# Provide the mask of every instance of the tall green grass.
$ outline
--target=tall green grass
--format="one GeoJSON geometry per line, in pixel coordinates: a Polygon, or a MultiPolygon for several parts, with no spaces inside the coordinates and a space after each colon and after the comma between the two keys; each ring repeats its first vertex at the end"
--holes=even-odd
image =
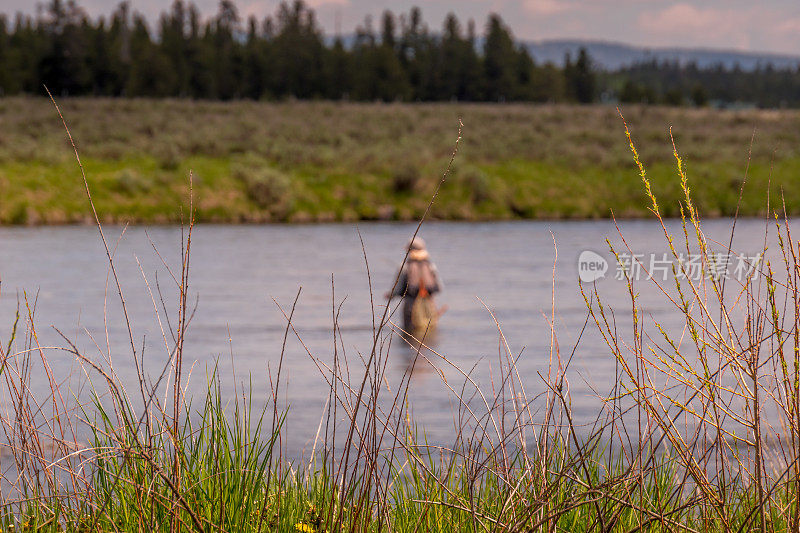
{"type": "MultiPolygon", "coordinates": [[[[553,325],[548,373],[540,376],[546,391],[538,398],[530,397],[531,377],[523,375],[497,321],[501,350],[491,386],[483,389],[444,355],[399,330],[393,320],[396,308],[375,302],[372,340],[355,359],[338,342],[338,313],[332,308],[333,353],[311,354],[329,386],[327,410],[310,455],[298,458],[283,447],[285,411],[280,405],[281,365],[266,377],[270,400],[264,409],[254,409],[249,393],[225,398],[217,370],[209,370],[207,395],[198,399],[183,396],[182,350],[187,328],[193,220],[185,229],[180,270],[171,271],[178,304],[169,320],[157,311],[171,356],[162,369],[145,369],[130,329],[130,355],[136,364],[138,387],[125,389],[108,359],[88,357],[65,337],[63,350],[82,363],[91,386],[90,404],[70,396],[48,365],[50,348],[39,345],[33,304],[24,297],[9,340],[2,344],[2,377],[6,402],[0,420],[3,437],[2,522],[4,529],[30,531],[737,531],[790,531],[800,524],[800,261],[787,219],[779,214],[772,223],[779,237],[779,258],[738,284],[729,280],[727,285],[710,276],[713,247],[705,235],[682,159],[675,148],[676,179],[682,192],[682,235],[671,235],[631,134],[627,137],[651,213],[662,223],[664,241],[677,259],[683,250],[701,254],[703,277],[695,281],[674,270],[670,288],[651,280],[686,323],[679,337],[648,316],[638,301],[637,280],[628,279],[628,313],[607,307],[594,286],[581,285],[587,306],[587,327],[597,328],[617,365],[618,380],[587,429],[572,416],[567,372],[574,349],[562,351],[553,325]],[[430,443],[413,419],[407,384],[417,364],[448,367],[461,374],[463,384],[442,380],[454,398],[456,424],[452,443],[430,443]],[[414,349],[415,359],[394,391],[384,387],[391,344],[404,341],[414,349]],[[42,368],[50,390],[34,391],[30,386],[32,368],[42,368]],[[619,315],[631,319],[629,334],[616,326],[619,315]]],[[[284,345],[290,336],[300,339],[292,309],[282,309],[286,318],[284,345]]],[[[115,262],[97,215],[96,220],[114,282],[115,262]]],[[[124,315],[130,324],[121,283],[115,282],[124,315]]],[[[555,284],[551,320],[556,316],[555,284]]]]}

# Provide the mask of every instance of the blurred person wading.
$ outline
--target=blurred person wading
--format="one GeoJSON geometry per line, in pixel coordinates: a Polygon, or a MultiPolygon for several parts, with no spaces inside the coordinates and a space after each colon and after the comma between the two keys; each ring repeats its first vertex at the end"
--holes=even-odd
{"type": "Polygon", "coordinates": [[[410,334],[419,340],[431,335],[437,324],[440,313],[435,304],[434,295],[442,290],[442,284],[436,267],[431,261],[424,240],[419,237],[415,237],[408,244],[408,256],[405,264],[400,272],[398,281],[393,291],[386,296],[390,298],[397,296],[404,298],[403,303],[403,328],[405,332],[410,334]]]}

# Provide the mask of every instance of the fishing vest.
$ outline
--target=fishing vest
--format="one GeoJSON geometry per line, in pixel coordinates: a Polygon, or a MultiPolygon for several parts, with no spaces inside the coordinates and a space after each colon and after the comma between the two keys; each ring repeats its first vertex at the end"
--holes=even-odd
{"type": "Polygon", "coordinates": [[[417,261],[411,260],[407,266],[407,292],[411,295],[425,297],[432,293],[436,292],[438,289],[436,278],[430,263],[428,260],[417,261]]]}

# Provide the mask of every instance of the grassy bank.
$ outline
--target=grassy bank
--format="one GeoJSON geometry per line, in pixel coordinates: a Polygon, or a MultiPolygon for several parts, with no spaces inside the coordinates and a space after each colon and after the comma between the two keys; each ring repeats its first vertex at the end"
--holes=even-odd
{"type": "MultiPolygon", "coordinates": [[[[466,126],[456,167],[432,213],[433,218],[464,220],[607,217],[611,211],[622,217],[647,216],[646,201],[620,131],[621,123],[613,107],[440,104],[396,105],[321,103],[218,103],[179,101],[67,99],[60,102],[80,149],[99,211],[105,220],[162,223],[179,221],[177,206],[187,197],[189,170],[193,172],[198,221],[213,222],[293,221],[298,222],[369,219],[418,220],[440,176],[441,162],[449,156],[458,115],[466,126]]],[[[668,133],[669,124],[694,178],[693,191],[699,211],[706,216],[732,215],[747,162],[751,137],[756,129],[750,165],[750,183],[740,212],[747,215],[763,214],[769,177],[773,194],[783,189],[790,213],[800,212],[800,184],[794,177],[800,169],[800,111],[726,111],[629,106],[623,109],[635,135],[647,143],[641,154],[667,217],[677,214],[681,194],[675,183],[668,133]]],[[[81,183],[58,117],[48,100],[5,97],[0,102],[0,224],[25,224],[86,222],[88,213],[81,183]]]]}

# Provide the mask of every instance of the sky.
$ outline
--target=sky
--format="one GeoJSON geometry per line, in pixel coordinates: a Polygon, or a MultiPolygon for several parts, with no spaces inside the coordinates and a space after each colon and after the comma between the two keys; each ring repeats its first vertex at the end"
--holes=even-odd
{"type": "MultiPolygon", "coordinates": [[[[495,12],[501,16],[518,39],[535,40],[565,38],[610,41],[649,47],[700,47],[800,55],[800,0],[678,0],[354,0],[305,0],[315,11],[319,22],[326,33],[352,33],[367,15],[372,16],[376,29],[382,12],[387,8],[397,14],[408,11],[415,4],[422,9],[423,18],[432,30],[438,31],[446,14],[452,10],[466,27],[466,20],[473,18],[481,31],[488,13],[495,12]]],[[[234,0],[243,18],[252,14],[260,19],[274,12],[280,0],[234,0]]],[[[155,23],[159,13],[169,8],[172,0],[131,0],[131,5],[155,23]]],[[[114,0],[77,0],[92,17],[110,13],[118,2],[114,0]]],[[[19,11],[35,13],[36,2],[32,0],[0,0],[0,11],[7,13],[19,11]]],[[[218,0],[193,0],[205,17],[216,13],[218,0]]]]}

